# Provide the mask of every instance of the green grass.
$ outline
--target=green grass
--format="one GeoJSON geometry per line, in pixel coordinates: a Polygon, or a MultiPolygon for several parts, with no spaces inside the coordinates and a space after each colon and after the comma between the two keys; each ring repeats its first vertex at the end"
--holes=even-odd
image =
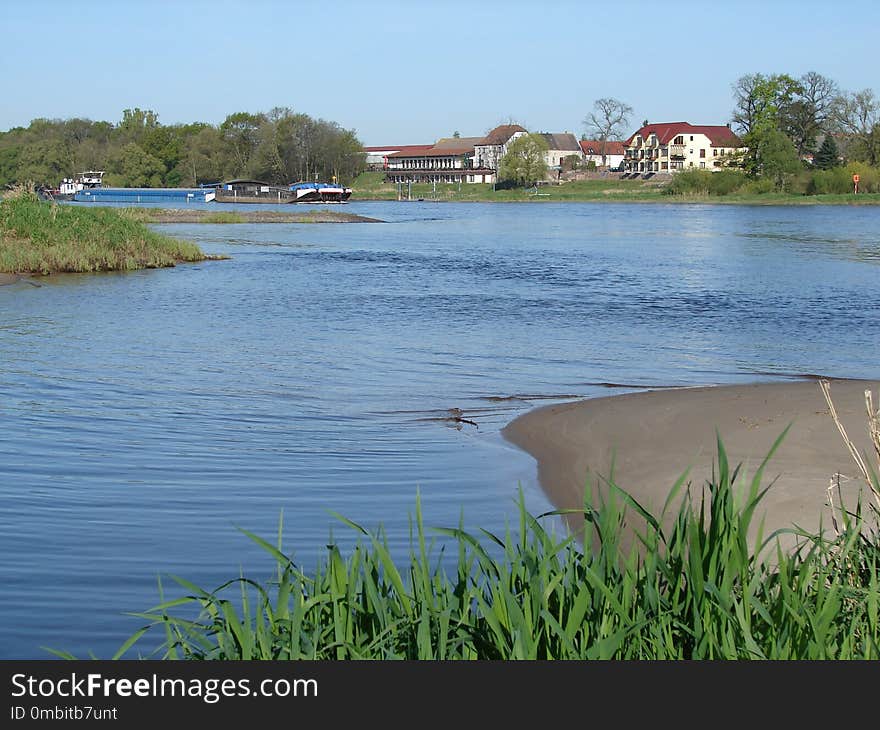
{"type": "Polygon", "coordinates": [[[341,517],[359,536],[359,543],[346,555],[331,543],[314,571],[308,573],[281,549],[281,524],[276,545],[242,530],[272,558],[275,573],[268,581],[239,576],[210,591],[179,577],[172,578],[184,594],[165,601],[160,581],[160,604],[138,616],[148,622],[119,649],[118,657],[150,640],[159,646],[148,657],[174,659],[876,659],[880,653],[880,546],[876,530],[868,531],[858,514],[845,519],[840,534],[832,539],[798,533],[798,547],[783,551],[775,534],[764,539],[756,522],[765,490],[761,485],[766,460],[750,480],[730,466],[719,439],[716,478],[694,494],[683,477],[673,487],[661,514],[653,515],[609,481],[604,499],[584,502],[586,550],[572,537],[555,537],[520,503],[518,529],[503,535],[465,532],[461,527],[427,530],[417,500],[409,560],[396,565],[382,530],[371,532],[341,517]],[[429,537],[432,533],[451,538],[456,554],[443,556],[429,537]]]}
{"type": "Polygon", "coordinates": [[[218,212],[205,216],[203,223],[218,224],[231,224],[244,223],[246,219],[242,216],[233,212],[218,212]]]}
{"type": "Polygon", "coordinates": [[[197,246],[150,230],[144,222],[123,211],[109,208],[88,209],[41,202],[34,193],[22,192],[5,196],[0,205],[0,273],[34,273],[120,271],[171,266],[182,261],[199,261],[207,258],[197,246]]]}
{"type": "MultiPolygon", "coordinates": [[[[734,192],[724,195],[692,192],[670,195],[666,184],[655,180],[621,180],[616,173],[605,179],[576,181],[541,186],[536,196],[533,189],[520,188],[494,191],[492,184],[462,183],[460,192],[458,184],[437,183],[436,192],[431,184],[412,184],[413,199],[435,200],[453,202],[595,202],[684,203],[738,204],[759,205],[875,205],[880,204],[880,194],[828,194],[808,195],[797,193],[734,192]]],[[[354,180],[352,200],[397,200],[397,185],[383,182],[384,172],[366,172],[354,180]]],[[[404,194],[408,188],[403,184],[404,194]]]]}

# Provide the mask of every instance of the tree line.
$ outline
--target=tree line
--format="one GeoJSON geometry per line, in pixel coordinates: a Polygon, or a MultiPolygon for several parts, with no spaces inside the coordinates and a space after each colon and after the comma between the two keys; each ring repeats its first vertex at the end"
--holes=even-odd
{"type": "Polygon", "coordinates": [[[812,167],[829,170],[848,162],[876,167],[880,161],[880,102],[871,88],[855,92],[841,90],[835,81],[811,70],[797,79],[787,74],[751,74],[742,76],[733,84],[734,102],[732,120],[747,149],[743,161],[744,168],[750,173],[772,179],[778,188],[783,188],[787,177],[803,169],[805,160],[812,160],[812,167]]]}
{"type": "Polygon", "coordinates": [[[105,170],[104,184],[128,187],[164,187],[191,186],[235,178],[257,179],[280,185],[299,180],[331,179],[350,182],[365,166],[362,146],[354,130],[283,107],[277,107],[266,113],[235,112],[218,125],[203,123],[163,125],[154,110],[125,109],[118,123],[85,119],[35,119],[27,126],[0,132],[0,186],[28,182],[54,187],[63,179],[85,170],[105,170]]]}

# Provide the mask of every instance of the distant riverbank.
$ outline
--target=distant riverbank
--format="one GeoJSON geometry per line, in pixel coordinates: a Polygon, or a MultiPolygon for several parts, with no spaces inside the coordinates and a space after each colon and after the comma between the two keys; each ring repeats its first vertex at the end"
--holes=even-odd
{"type": "MultiPolygon", "coordinates": [[[[583,180],[542,185],[537,188],[515,188],[494,190],[492,184],[464,183],[413,184],[411,188],[412,200],[446,202],[588,202],[738,205],[880,205],[880,193],[862,194],[820,194],[735,192],[726,195],[706,194],[668,194],[666,181],[620,179],[619,174],[602,179],[583,180]]],[[[353,200],[398,200],[398,186],[394,183],[383,183],[384,173],[372,172],[360,175],[353,183],[353,200]]],[[[401,192],[405,196],[411,191],[406,184],[400,184],[401,192]]]]}

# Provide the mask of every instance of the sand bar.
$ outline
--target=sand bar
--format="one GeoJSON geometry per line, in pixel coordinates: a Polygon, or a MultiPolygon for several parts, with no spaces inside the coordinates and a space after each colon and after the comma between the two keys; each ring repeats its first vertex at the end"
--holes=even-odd
{"type": "MultiPolygon", "coordinates": [[[[514,420],[502,432],[507,439],[532,455],[538,463],[538,478],[548,497],[559,508],[581,508],[586,483],[596,484],[598,476],[607,477],[614,456],[614,481],[647,507],[659,512],[671,487],[686,468],[691,466],[690,481],[695,488],[711,476],[716,451],[716,428],[720,432],[732,466],[743,461],[750,477],[789,422],[792,427],[766,469],[764,483],[778,479],[763,501],[767,531],[796,524],[810,530],[830,524],[826,490],[835,471],[855,478],[858,471],[829,413],[817,380],[805,381],[651,391],[586,400],[536,409],[514,420]]],[[[878,381],[832,380],[831,395],[842,422],[861,453],[874,457],[868,437],[864,391],[871,387],[877,400],[878,381]]],[[[858,493],[857,481],[843,483],[850,497],[858,493]]]]}

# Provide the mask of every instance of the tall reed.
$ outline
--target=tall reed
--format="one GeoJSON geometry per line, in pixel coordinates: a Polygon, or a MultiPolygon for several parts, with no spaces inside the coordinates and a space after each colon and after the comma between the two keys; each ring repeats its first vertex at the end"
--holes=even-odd
{"type": "Polygon", "coordinates": [[[147,656],[176,659],[758,659],[877,658],[880,653],[878,542],[876,529],[866,530],[860,511],[850,515],[835,536],[795,533],[797,547],[784,551],[775,534],[764,537],[756,521],[767,488],[761,486],[766,460],[748,481],[739,467],[731,468],[719,438],[715,477],[702,488],[691,488],[682,476],[671,490],[661,513],[654,515],[609,481],[600,499],[584,501],[583,515],[587,529],[583,542],[551,534],[541,518],[527,513],[520,495],[518,529],[502,536],[453,528],[426,530],[418,498],[408,561],[395,564],[383,530],[371,531],[340,517],[359,537],[359,543],[346,555],[333,543],[310,573],[281,550],[281,524],[276,545],[243,530],[275,562],[274,576],[267,581],[241,575],[210,591],[179,577],[172,578],[181,594],[137,615],[148,622],[125,642],[117,656],[130,655],[161,631],[157,648],[139,650],[147,656]],[[431,533],[449,538],[456,554],[447,556],[428,538],[431,533]],[[632,531],[637,539],[625,549],[623,537],[632,531]]]}

